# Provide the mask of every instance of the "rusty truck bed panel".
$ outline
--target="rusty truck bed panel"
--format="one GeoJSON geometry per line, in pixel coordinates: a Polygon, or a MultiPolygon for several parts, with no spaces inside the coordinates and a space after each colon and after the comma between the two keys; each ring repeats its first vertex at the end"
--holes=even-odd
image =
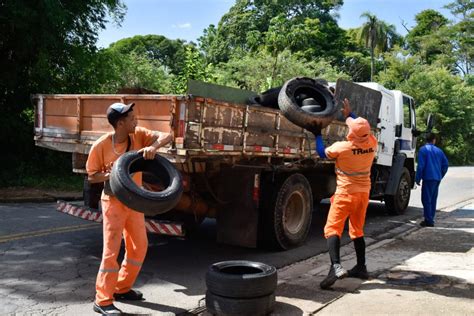
{"type": "MultiPolygon", "coordinates": [[[[312,134],[288,121],[279,110],[258,106],[253,106],[218,101],[208,98],[173,95],[34,95],[34,99],[36,117],[35,124],[35,140],[37,145],[60,151],[87,154],[93,142],[104,133],[112,131],[105,114],[108,106],[114,102],[135,103],[134,111],[139,125],[150,129],[168,132],[173,131],[175,138],[175,151],[166,155],[171,159],[185,161],[187,157],[231,156],[244,157],[258,156],[281,157],[297,159],[315,157],[315,146],[312,134]]],[[[347,127],[342,123],[336,121],[322,132],[329,143],[345,138],[347,127]]],[[[169,147],[161,151],[166,152],[169,147]]]]}

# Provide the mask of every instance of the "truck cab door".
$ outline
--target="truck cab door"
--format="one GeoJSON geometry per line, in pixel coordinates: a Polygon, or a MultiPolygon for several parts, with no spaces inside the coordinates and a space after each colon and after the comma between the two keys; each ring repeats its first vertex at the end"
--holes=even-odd
{"type": "Polygon", "coordinates": [[[379,122],[377,126],[380,132],[377,136],[378,141],[377,164],[381,165],[390,166],[392,165],[393,155],[395,140],[394,130],[395,128],[393,119],[395,115],[394,96],[384,91],[382,94],[382,99],[379,116],[379,122]]]}

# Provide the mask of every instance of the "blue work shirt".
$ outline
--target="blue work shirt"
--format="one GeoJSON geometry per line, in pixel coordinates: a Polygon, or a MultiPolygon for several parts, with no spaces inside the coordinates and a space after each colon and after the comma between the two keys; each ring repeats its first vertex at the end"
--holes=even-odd
{"type": "Polygon", "coordinates": [[[418,183],[422,180],[434,180],[439,181],[443,178],[446,173],[448,169],[448,161],[443,151],[439,148],[432,144],[426,144],[420,148],[418,155],[418,163],[416,173],[416,183],[418,183]]]}

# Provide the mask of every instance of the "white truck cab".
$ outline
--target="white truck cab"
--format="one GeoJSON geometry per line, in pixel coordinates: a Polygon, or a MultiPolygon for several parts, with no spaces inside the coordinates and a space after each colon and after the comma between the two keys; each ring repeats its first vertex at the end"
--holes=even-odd
{"type": "Polygon", "coordinates": [[[390,90],[377,83],[371,82],[356,83],[381,93],[380,109],[377,121],[377,128],[378,150],[372,171],[372,184],[371,199],[377,199],[384,200],[390,213],[401,214],[406,208],[408,204],[410,196],[410,190],[414,187],[415,171],[416,137],[417,133],[416,126],[415,103],[412,97],[398,90],[390,90]]]}

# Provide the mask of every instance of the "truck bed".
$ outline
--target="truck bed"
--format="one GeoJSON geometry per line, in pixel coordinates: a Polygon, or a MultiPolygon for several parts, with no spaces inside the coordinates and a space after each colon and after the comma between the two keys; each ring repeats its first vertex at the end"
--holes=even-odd
{"type": "MultiPolygon", "coordinates": [[[[316,159],[314,136],[302,128],[295,125],[286,119],[279,110],[255,105],[246,105],[220,101],[209,98],[180,95],[140,95],[132,94],[102,95],[89,95],[39,94],[32,97],[35,108],[35,133],[34,138],[36,145],[55,150],[87,155],[93,142],[105,133],[113,131],[106,118],[106,108],[114,102],[135,103],[134,111],[139,125],[149,129],[167,132],[173,131],[174,141],[170,147],[160,149],[172,162],[183,163],[192,158],[230,158],[235,161],[257,157],[296,159],[308,158],[316,159]]],[[[323,136],[330,143],[344,138],[347,128],[343,122],[335,121],[323,131],[323,136]]]]}

